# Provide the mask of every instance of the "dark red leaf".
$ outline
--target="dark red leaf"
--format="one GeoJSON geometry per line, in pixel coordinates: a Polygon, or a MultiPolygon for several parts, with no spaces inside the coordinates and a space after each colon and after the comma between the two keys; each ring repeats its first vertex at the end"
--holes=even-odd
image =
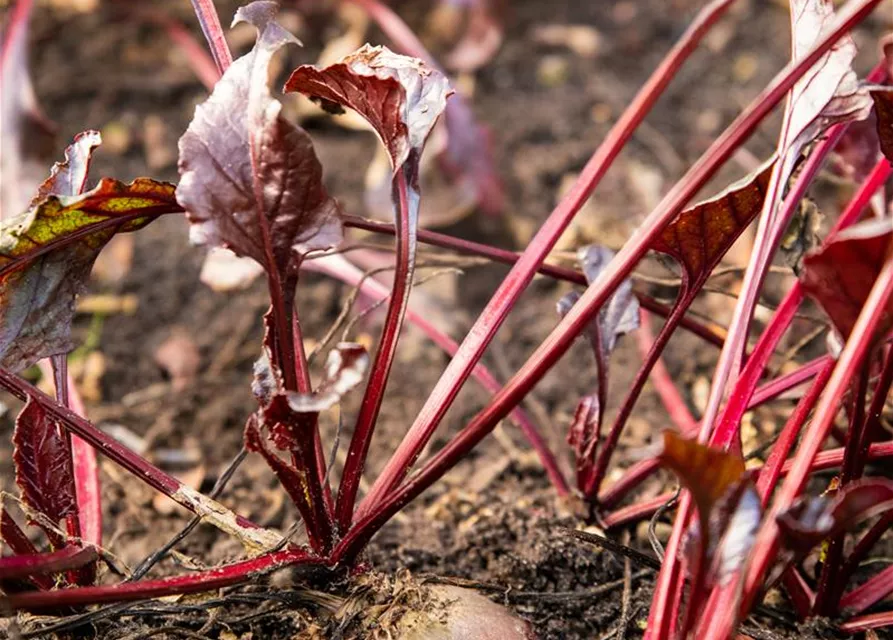
{"type": "Polygon", "coordinates": [[[191,226],[190,237],[195,244],[227,247],[242,256],[250,256],[270,271],[276,269],[283,275],[295,268],[306,253],[336,245],[341,241],[340,209],[335,200],[329,196],[322,182],[322,170],[308,133],[281,117],[281,103],[272,98],[268,86],[268,70],[273,54],[286,44],[299,42],[273,19],[278,7],[276,2],[259,1],[239,8],[233,23],[248,22],[258,28],[258,38],[253,49],[228,68],[208,99],[196,108],[195,116],[179,142],[181,182],[177,188],[177,199],[187,211],[191,226]]]}
{"type": "MultiPolygon", "coordinates": [[[[155,214],[179,210],[172,185],[142,178],[128,184],[105,178],[94,189],[80,196],[48,196],[23,216],[0,224],[0,366],[16,372],[44,357],[66,353],[73,348],[70,332],[76,297],[83,289],[96,256],[115,233],[135,230],[150,222],[155,214]]],[[[57,172],[57,177],[76,176],[80,170],[70,166],[57,172]]]]}
{"type": "MultiPolygon", "coordinates": [[[[21,498],[27,506],[43,515],[55,524],[70,515],[76,514],[77,508],[74,478],[71,463],[70,451],[57,423],[50,419],[42,407],[30,397],[17,419],[13,436],[14,451],[13,456],[16,480],[21,492],[21,498]]],[[[44,527],[51,539],[59,539],[58,533],[44,527]]]]}
{"type": "Polygon", "coordinates": [[[759,213],[762,207],[775,161],[766,164],[755,173],[732,185],[721,194],[684,211],[671,223],[651,246],[653,250],[670,255],[683,267],[689,282],[697,282],[707,277],[742,232],[759,213]]]}
{"type": "Polygon", "coordinates": [[[355,110],[370,123],[388,150],[395,171],[405,163],[412,149],[421,152],[427,137],[446,105],[446,98],[452,93],[445,76],[418,59],[396,54],[385,47],[365,46],[338,62],[322,69],[309,65],[301,66],[292,73],[285,86],[285,90],[300,92],[327,105],[355,110]]]}
{"type": "Polygon", "coordinates": [[[569,427],[567,441],[574,451],[578,466],[582,463],[590,463],[593,458],[598,444],[600,419],[600,404],[597,394],[591,394],[583,397],[578,403],[573,418],[569,427]]]}
{"type": "MultiPolygon", "coordinates": [[[[831,319],[836,328],[844,338],[848,336],[889,253],[893,239],[893,219],[888,217],[864,222],[847,229],[804,258],[803,269],[800,278],[806,292],[820,304],[831,319]]],[[[878,329],[878,333],[884,333],[893,323],[893,301],[890,301],[878,329]]]]}
{"type": "Polygon", "coordinates": [[[874,102],[876,116],[877,134],[881,151],[887,159],[893,162],[893,92],[889,91],[872,91],[871,96],[874,102]]]}

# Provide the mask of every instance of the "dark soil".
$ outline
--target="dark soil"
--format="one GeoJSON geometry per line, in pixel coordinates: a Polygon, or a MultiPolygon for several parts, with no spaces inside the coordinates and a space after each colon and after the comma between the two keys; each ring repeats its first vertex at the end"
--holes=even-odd
{"type": "MultiPolygon", "coordinates": [[[[556,500],[541,469],[514,427],[507,423],[460,466],[403,512],[377,536],[366,554],[370,567],[386,575],[408,568],[414,575],[476,586],[530,620],[541,638],[583,639],[637,637],[646,621],[655,572],[566,535],[581,522],[556,500]]],[[[477,75],[473,102],[478,118],[489,126],[508,201],[503,218],[473,216],[446,231],[508,247],[522,247],[554,205],[567,175],[578,172],[624,107],[703,2],[692,0],[644,0],[613,2],[525,0],[511,3],[505,14],[506,41],[495,59],[477,75]],[[587,24],[599,34],[598,54],[589,58],[535,41],[534,30],[544,24],[587,24]]],[[[118,425],[143,438],[148,454],[198,447],[204,475],[199,488],[207,491],[240,448],[244,422],[254,406],[248,383],[259,348],[266,298],[262,282],[242,293],[219,295],[197,280],[204,253],[189,246],[184,220],[163,218],[136,236],[133,266],[118,284],[97,283],[95,291],[138,297],[135,315],[110,314],[99,328],[87,316],[78,321],[79,336],[93,335],[106,368],[88,416],[104,427],[118,425]],[[175,390],[152,354],[176,329],[185,333],[201,353],[200,372],[184,389],[175,390]]],[[[141,174],[176,181],[176,141],[206,92],[161,30],[127,12],[126,2],[108,2],[90,14],[41,7],[32,32],[32,75],[44,110],[59,126],[59,149],[75,133],[88,127],[103,130],[107,143],[96,156],[92,175],[128,180],[141,174]],[[148,169],[146,157],[161,149],[169,158],[148,169]]],[[[788,48],[787,14],[779,2],[742,0],[690,61],[608,176],[562,246],[565,251],[590,241],[618,247],[653,204],[785,62],[788,48]]],[[[348,588],[279,575],[269,584],[229,592],[258,595],[261,605],[231,596],[224,608],[202,611],[200,599],[138,605],[79,629],[84,636],[110,639],[155,637],[260,638],[326,637],[321,589],[343,596],[348,588]]],[[[132,568],[188,522],[186,513],[159,502],[142,483],[103,460],[103,490],[106,504],[104,541],[121,564],[132,568]]],[[[445,365],[447,357],[410,328],[404,341],[374,442],[367,477],[374,477],[402,436],[445,365]]],[[[537,279],[503,328],[487,362],[501,378],[515,370],[555,323],[555,302],[569,287],[537,279]]],[[[331,190],[351,212],[362,212],[363,174],[377,144],[371,135],[343,129],[327,120],[309,123],[331,190]]],[[[592,389],[594,370],[587,350],[580,347],[543,380],[527,405],[554,446],[560,447],[577,399],[592,389]]],[[[469,267],[463,277],[421,287],[419,293],[453,336],[460,337],[506,271],[501,266],[469,267]]],[[[249,456],[221,497],[224,503],[265,526],[287,529],[296,516],[261,459],[249,456]]],[[[150,575],[161,576],[238,559],[242,548],[212,528],[203,525],[176,548],[181,555],[163,560],[150,575]]],[[[321,338],[336,316],[349,290],[333,281],[308,274],[299,286],[299,307],[306,335],[321,338]]],[[[681,332],[670,345],[664,362],[696,410],[699,384],[708,379],[716,350],[681,332]]],[[[622,469],[669,423],[661,403],[649,386],[614,459],[622,469]]],[[[314,62],[324,42],[338,33],[337,23],[290,12],[291,23],[306,48],[289,53],[288,64],[314,62]]],[[[746,628],[755,637],[829,637],[822,624],[799,629],[787,622],[789,607],[781,598],[773,604],[774,617],[756,616],[746,628]]],[[[470,382],[434,440],[437,447],[474,415],[488,397],[470,382]]],[[[611,359],[612,388],[627,389],[640,359],[632,340],[625,341],[611,359]]],[[[13,410],[0,419],[0,477],[3,489],[14,493],[9,446],[13,410]]],[[[770,122],[746,146],[751,157],[761,159],[772,151],[775,122],[770,122]]],[[[432,3],[412,0],[395,7],[413,27],[421,28],[432,3]]],[[[712,186],[718,187],[754,168],[751,158],[740,153],[712,186]]],[[[726,296],[709,296],[699,308],[721,323],[732,308],[726,296]]],[[[165,11],[193,25],[188,2],[153,3],[149,11],[165,11]]],[[[610,533],[651,555],[643,527],[610,533]]],[[[782,424],[781,414],[768,411],[754,418],[760,433],[771,433],[782,424]]],[[[653,496],[671,485],[663,475],[644,486],[640,495],[653,496]]],[[[371,315],[354,333],[377,336],[380,319],[371,315]]],[[[217,2],[225,24],[236,4],[217,2]]],[[[344,406],[345,424],[350,425],[357,399],[344,406]]],[[[873,44],[859,31],[856,38],[873,56],[873,44]]],[[[332,442],[334,418],[328,419],[323,437],[332,442]]],[[[369,38],[386,43],[374,29],[369,38]]]]}

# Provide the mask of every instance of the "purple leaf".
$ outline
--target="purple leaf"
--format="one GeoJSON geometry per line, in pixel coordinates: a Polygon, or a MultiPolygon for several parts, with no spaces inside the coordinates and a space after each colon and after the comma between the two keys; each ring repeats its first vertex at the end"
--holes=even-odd
{"type": "Polygon", "coordinates": [[[289,405],[294,412],[305,413],[317,413],[325,410],[339,403],[342,396],[362,382],[369,363],[369,357],[365,348],[360,344],[344,342],[339,344],[328,354],[325,379],[318,385],[312,394],[302,394],[290,391],[287,395],[289,405]]]}
{"type": "MultiPolygon", "coordinates": [[[[67,443],[56,422],[52,421],[36,401],[30,398],[17,418],[13,438],[14,450],[13,457],[16,481],[20,489],[23,502],[31,508],[45,516],[55,525],[68,516],[77,514],[75,486],[70,453],[67,448],[67,443]]],[[[59,535],[54,530],[44,527],[51,540],[59,540],[59,535]]]]}
{"type": "Polygon", "coordinates": [[[194,244],[227,247],[240,256],[250,256],[270,271],[276,270],[281,274],[291,273],[307,252],[332,247],[341,241],[340,207],[328,194],[322,182],[322,170],[308,133],[281,117],[281,103],[271,97],[268,85],[268,70],[273,54],[286,44],[300,44],[274,20],[278,3],[262,1],[250,4],[237,10],[233,23],[248,22],[258,28],[258,37],[253,49],[228,68],[208,99],[196,108],[195,116],[179,143],[181,180],[177,190],[177,199],[186,210],[191,225],[190,237],[194,244]]]}
{"type": "MultiPolygon", "coordinates": [[[[849,335],[890,250],[893,239],[893,219],[887,217],[864,222],[844,230],[817,250],[807,255],[804,259],[800,278],[806,292],[820,303],[843,338],[849,335]]],[[[888,305],[877,332],[882,333],[893,325],[893,300],[888,305]]]]}
{"type": "Polygon", "coordinates": [[[370,123],[388,150],[395,172],[406,162],[412,150],[420,153],[427,137],[446,105],[446,99],[452,92],[444,75],[418,59],[396,54],[385,47],[365,46],[338,62],[322,69],[309,65],[301,66],[292,73],[285,86],[285,91],[298,91],[330,108],[339,109],[345,107],[355,110],[370,123]]]}

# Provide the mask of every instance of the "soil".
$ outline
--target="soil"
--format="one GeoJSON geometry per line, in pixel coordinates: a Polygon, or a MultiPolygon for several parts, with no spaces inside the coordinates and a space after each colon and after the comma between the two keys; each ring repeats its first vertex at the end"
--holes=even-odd
{"type": "MultiPolygon", "coordinates": [[[[447,477],[413,503],[375,538],[365,557],[375,574],[392,576],[405,569],[422,578],[474,586],[531,621],[539,638],[580,639],[638,637],[646,620],[655,572],[567,535],[581,521],[557,498],[517,430],[507,422],[447,477]]],[[[203,252],[188,246],[186,222],[176,216],[162,219],[135,235],[133,263],[118,282],[95,282],[92,292],[137,296],[136,313],[78,318],[77,332],[100,356],[105,369],[87,413],[97,424],[128,435],[160,462],[184,453],[201,461],[190,469],[198,489],[208,491],[241,446],[243,424],[254,406],[249,386],[252,364],[258,356],[266,297],[262,282],[240,293],[219,295],[198,281],[203,252]],[[173,333],[185,338],[201,357],[198,372],[176,388],[152,355],[173,333]]],[[[491,128],[494,152],[508,201],[502,217],[471,216],[444,231],[506,247],[522,247],[556,202],[560,188],[581,168],[623,108],[703,2],[693,0],[553,1],[522,0],[504,9],[505,41],[495,58],[475,75],[473,103],[477,118],[491,128]],[[597,37],[597,51],[590,57],[538,41],[535,29],[545,24],[585,24],[597,37]]],[[[59,126],[59,147],[80,129],[99,128],[107,141],[96,157],[91,174],[127,180],[142,175],[176,181],[176,141],[206,92],[162,30],[114,1],[82,14],[69,1],[38,9],[32,31],[32,72],[42,108],[59,126]]],[[[618,247],[644,214],[786,61],[789,35],[782,3],[741,0],[691,59],[562,242],[565,252],[590,241],[618,247]]],[[[214,610],[198,599],[136,605],[78,629],[79,637],[116,638],[171,637],[242,638],[343,637],[325,627],[328,604],[321,592],[343,597],[350,584],[306,583],[300,575],[276,575],[268,582],[228,592],[228,603],[214,610]]],[[[102,462],[105,544],[121,566],[134,567],[184,526],[189,516],[107,461],[102,462]]],[[[366,478],[373,478],[401,438],[448,359],[411,328],[403,342],[369,460],[366,478]]],[[[570,287],[538,278],[503,327],[486,363],[502,378],[516,369],[556,322],[555,303],[570,287]]],[[[331,190],[351,212],[362,212],[363,176],[377,144],[371,135],[342,128],[330,120],[308,121],[331,190]]],[[[578,398],[592,390],[595,368],[582,343],[541,382],[526,405],[556,448],[565,452],[564,435],[578,398]]],[[[459,338],[506,272],[502,266],[473,266],[418,290],[439,322],[459,338]]],[[[250,455],[222,494],[221,501],[262,525],[286,530],[296,517],[263,461],[250,455]]],[[[241,546],[209,526],[200,526],[150,573],[155,578],[240,558],[241,546]]],[[[664,363],[695,411],[716,355],[715,349],[680,331],[667,351],[664,363]]],[[[310,273],[299,286],[299,308],[306,336],[322,337],[339,312],[348,288],[310,273]]],[[[617,470],[636,460],[669,419],[649,384],[614,459],[617,470]]],[[[833,637],[830,625],[795,626],[787,603],[781,600],[747,622],[746,631],[755,638],[833,637]]],[[[288,65],[313,62],[326,41],[339,33],[338,23],[316,12],[304,18],[289,10],[287,19],[306,47],[288,54],[288,65]]],[[[718,177],[711,191],[746,173],[771,152],[777,122],[770,120],[718,177]]],[[[470,382],[443,423],[433,446],[440,446],[484,404],[489,396],[470,382]]],[[[611,360],[611,388],[627,389],[640,359],[633,340],[623,340],[611,360]]],[[[9,443],[16,403],[0,420],[0,478],[4,490],[14,493],[9,443]]],[[[421,32],[432,2],[413,0],[395,3],[397,12],[421,32]]],[[[728,297],[712,295],[698,309],[721,323],[732,309],[728,297]]],[[[754,416],[757,434],[770,434],[782,424],[784,407],[754,416]]],[[[644,527],[609,534],[653,556],[644,527]]],[[[194,23],[186,2],[164,2],[147,9],[194,23]]],[[[375,341],[381,318],[373,314],[357,325],[354,336],[375,341]]],[[[880,17],[856,33],[857,42],[873,53],[871,35],[883,25],[880,17]]],[[[645,484],[638,496],[653,496],[673,485],[664,474],[645,484]]],[[[350,397],[343,408],[348,429],[358,400],[350,397]]],[[[217,2],[224,24],[237,5],[217,2]]],[[[332,442],[335,419],[323,423],[325,442],[332,442]]],[[[20,618],[25,629],[47,621],[20,618]]],[[[671,295],[672,290],[651,287],[654,294],[671,295]]],[[[373,28],[370,40],[387,43],[373,28]]]]}

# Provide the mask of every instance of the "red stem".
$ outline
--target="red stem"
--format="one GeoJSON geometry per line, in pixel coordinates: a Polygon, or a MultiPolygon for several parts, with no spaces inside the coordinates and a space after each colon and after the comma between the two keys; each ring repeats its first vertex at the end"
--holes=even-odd
{"type": "Polygon", "coordinates": [[[152,580],[91,587],[74,588],[44,592],[32,592],[0,596],[0,605],[15,610],[36,611],[66,607],[139,600],[182,594],[205,592],[250,581],[264,574],[294,565],[318,565],[323,562],[302,551],[290,549],[263,555],[247,560],[188,575],[152,580]]]}
{"type": "Polygon", "coordinates": [[[889,566],[858,587],[845,594],[840,600],[840,611],[850,615],[858,614],[884,599],[893,592],[893,566],[889,566]]]}
{"type": "Polygon", "coordinates": [[[218,70],[221,76],[232,63],[233,58],[225,38],[213,0],[192,0],[193,8],[198,19],[203,33],[208,43],[218,70]]]}
{"type": "Polygon", "coordinates": [[[858,617],[849,620],[839,625],[838,629],[842,632],[849,634],[854,634],[870,630],[889,626],[893,626],[893,611],[886,611],[858,617]]]}
{"type": "MultiPolygon", "coordinates": [[[[358,519],[372,512],[392,494],[411,468],[508,314],[579,209],[587,200],[628,140],[703,36],[731,4],[731,0],[714,0],[698,14],[694,21],[657,68],[587,163],[576,182],[548,218],[502,282],[466,337],[426,401],[415,421],[358,510],[358,519]]],[[[519,396],[512,406],[521,400],[519,396]]]]}
{"type": "Polygon", "coordinates": [[[404,165],[398,168],[394,180],[394,198],[397,211],[396,260],[393,288],[376,356],[373,364],[348,452],[340,484],[336,508],[337,521],[342,532],[346,531],[352,522],[357,493],[375,426],[380,410],[393,362],[409,299],[414,275],[417,244],[418,212],[419,201],[414,176],[418,159],[414,152],[404,165]],[[409,193],[409,182],[413,182],[413,194],[409,193]]]}
{"type": "Polygon", "coordinates": [[[95,561],[99,557],[94,547],[69,546],[55,552],[0,557],[0,580],[30,578],[79,569],[95,561]]]}
{"type": "Polygon", "coordinates": [[[650,374],[680,321],[695,298],[699,287],[690,288],[684,284],[680,292],[679,297],[657,338],[652,344],[642,365],[638,370],[630,390],[626,395],[608,433],[607,439],[602,445],[594,468],[584,487],[584,493],[590,500],[597,495],[605,478],[611,457],[618,443],[623,429],[650,374]]]}

